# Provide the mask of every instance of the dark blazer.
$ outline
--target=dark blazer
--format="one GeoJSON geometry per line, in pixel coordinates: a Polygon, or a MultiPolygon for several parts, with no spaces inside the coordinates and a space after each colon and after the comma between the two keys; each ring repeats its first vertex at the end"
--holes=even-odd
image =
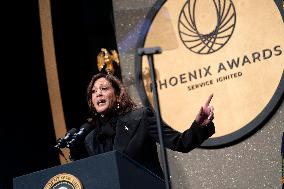
{"type": "MultiPolygon", "coordinates": [[[[156,144],[159,140],[156,122],[156,118],[153,112],[146,108],[140,108],[118,117],[116,124],[116,134],[114,140],[113,150],[119,151],[127,155],[141,164],[157,175],[163,178],[163,173],[159,162],[156,144]]],[[[184,152],[188,152],[198,146],[211,136],[213,135],[215,131],[214,124],[212,123],[205,127],[201,127],[194,121],[189,129],[181,133],[173,129],[164,123],[162,123],[162,127],[164,138],[164,146],[175,151],[184,152]]],[[[96,155],[94,148],[94,140],[96,129],[93,129],[86,137],[84,141],[84,146],[88,156],[96,155]]]]}

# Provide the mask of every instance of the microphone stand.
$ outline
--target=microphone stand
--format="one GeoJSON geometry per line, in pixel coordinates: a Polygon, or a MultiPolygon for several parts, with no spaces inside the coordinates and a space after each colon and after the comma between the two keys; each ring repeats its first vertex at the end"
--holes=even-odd
{"type": "Polygon", "coordinates": [[[147,55],[148,60],[150,69],[150,73],[152,82],[152,88],[153,96],[154,108],[156,113],[156,117],[158,132],[159,137],[160,145],[161,158],[164,172],[165,181],[166,189],[170,189],[171,188],[171,184],[167,156],[166,150],[164,146],[163,133],[162,134],[161,121],[160,108],[157,89],[156,78],[154,66],[154,62],[153,55],[156,54],[161,54],[163,50],[159,47],[154,47],[152,48],[139,48],[138,51],[138,55],[143,56],[143,55],[147,55]]]}
{"type": "Polygon", "coordinates": [[[284,189],[284,131],[282,134],[282,142],[281,149],[282,163],[282,189],[284,189]]]}
{"type": "Polygon", "coordinates": [[[60,147],[56,145],[55,147],[54,145],[54,147],[60,155],[62,157],[63,157],[67,164],[69,161],[65,156],[63,152],[60,147]]]}

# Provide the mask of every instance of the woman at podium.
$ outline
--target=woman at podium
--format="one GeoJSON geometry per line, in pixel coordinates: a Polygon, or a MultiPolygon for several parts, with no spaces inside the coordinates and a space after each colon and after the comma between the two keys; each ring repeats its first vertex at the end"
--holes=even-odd
{"type": "MultiPolygon", "coordinates": [[[[120,151],[144,166],[158,176],[163,177],[163,173],[159,161],[156,144],[159,140],[155,114],[151,109],[143,107],[138,108],[127,93],[126,89],[118,78],[110,74],[104,74],[100,73],[93,76],[89,84],[87,91],[87,101],[91,113],[87,123],[88,127],[88,133],[83,140],[70,148],[70,155],[71,159],[76,160],[90,156],[114,150],[120,151]]],[[[164,123],[161,125],[164,137],[164,146],[172,150],[186,153],[199,146],[207,139],[214,134],[215,130],[213,121],[214,117],[213,107],[208,105],[214,95],[210,95],[206,103],[201,108],[197,114],[196,118],[188,129],[181,133],[164,123]]]]}

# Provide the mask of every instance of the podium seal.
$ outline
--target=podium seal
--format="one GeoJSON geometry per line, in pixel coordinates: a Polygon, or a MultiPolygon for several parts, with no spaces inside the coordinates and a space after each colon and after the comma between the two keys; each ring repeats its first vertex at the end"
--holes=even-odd
{"type": "Polygon", "coordinates": [[[74,176],[70,174],[65,173],[61,173],[61,174],[56,175],[49,180],[46,184],[44,188],[45,189],[83,189],[83,187],[79,179],[74,176]]]}

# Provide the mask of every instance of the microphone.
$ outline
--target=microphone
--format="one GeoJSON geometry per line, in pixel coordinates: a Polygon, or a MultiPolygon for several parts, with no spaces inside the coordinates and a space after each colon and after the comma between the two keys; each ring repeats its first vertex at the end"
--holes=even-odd
{"type": "Polygon", "coordinates": [[[77,129],[73,128],[71,129],[65,134],[64,138],[59,138],[57,141],[57,143],[54,147],[58,149],[63,148],[65,148],[67,145],[68,141],[72,138],[75,133],[76,135],[77,129]]]}
{"type": "Polygon", "coordinates": [[[86,136],[92,129],[92,125],[90,123],[87,123],[83,124],[80,128],[78,132],[73,135],[71,140],[68,141],[66,146],[69,148],[72,147],[74,147],[76,143],[77,143],[83,140],[86,136]]]}

